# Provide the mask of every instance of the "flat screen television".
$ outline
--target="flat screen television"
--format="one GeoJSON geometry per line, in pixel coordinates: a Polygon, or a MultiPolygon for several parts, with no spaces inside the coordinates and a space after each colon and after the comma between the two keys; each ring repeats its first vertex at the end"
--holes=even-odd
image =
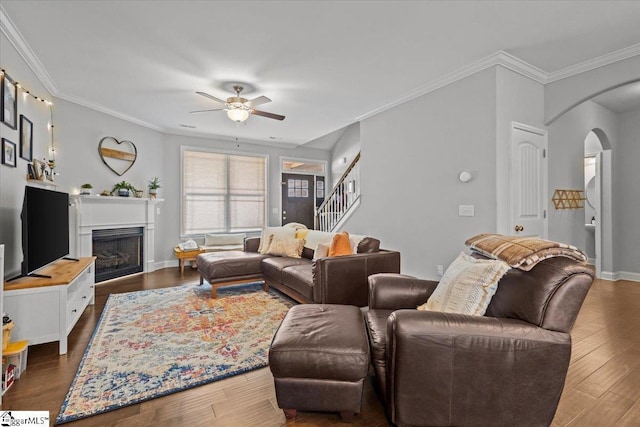
{"type": "Polygon", "coordinates": [[[26,186],[21,214],[22,226],[22,245],[23,259],[21,271],[23,276],[30,275],[40,268],[69,254],[69,194],[41,188],[26,186]]]}

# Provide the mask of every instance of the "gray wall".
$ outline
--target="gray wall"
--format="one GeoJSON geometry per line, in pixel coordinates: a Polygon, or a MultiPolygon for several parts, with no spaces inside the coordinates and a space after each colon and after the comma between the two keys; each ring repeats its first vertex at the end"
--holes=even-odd
{"type": "Polygon", "coordinates": [[[640,181],[640,110],[619,115],[619,121],[620,125],[618,150],[613,153],[615,163],[614,176],[615,182],[614,205],[613,210],[615,227],[614,232],[614,239],[616,243],[614,250],[614,255],[616,271],[636,273],[636,280],[640,280],[640,191],[639,187],[640,181]]]}
{"type": "MultiPolygon", "coordinates": [[[[587,101],[562,116],[549,127],[549,196],[556,189],[584,189],[584,141],[589,131],[598,128],[606,134],[611,144],[614,155],[618,149],[618,119],[615,113],[591,101],[587,101]]],[[[584,225],[584,209],[571,209],[557,210],[551,206],[549,210],[549,239],[569,243],[581,248],[586,246],[587,232],[584,225]]],[[[611,216],[607,214],[614,200],[616,190],[613,183],[605,179],[607,174],[603,172],[603,210],[601,222],[603,241],[602,271],[607,272],[616,271],[613,262],[613,222],[611,216]]],[[[604,166],[615,171],[617,167],[615,163],[604,166]]]]}
{"type": "Polygon", "coordinates": [[[343,174],[361,149],[360,130],[360,122],[351,125],[346,128],[341,136],[336,142],[331,150],[331,161],[330,165],[331,173],[331,187],[335,186],[343,174]],[[346,157],[346,163],[342,161],[346,157]]]}
{"type": "Polygon", "coordinates": [[[479,73],[365,120],[361,123],[361,141],[362,159],[361,172],[362,204],[342,229],[358,234],[369,234],[380,239],[383,247],[401,251],[402,272],[423,277],[436,278],[436,265],[448,266],[464,247],[465,239],[480,232],[495,231],[496,203],[495,169],[496,145],[496,79],[495,68],[479,73]],[[458,217],[458,204],[475,204],[475,217],[458,217]],[[475,170],[477,176],[470,182],[462,185],[456,177],[461,170],[475,170]]]}

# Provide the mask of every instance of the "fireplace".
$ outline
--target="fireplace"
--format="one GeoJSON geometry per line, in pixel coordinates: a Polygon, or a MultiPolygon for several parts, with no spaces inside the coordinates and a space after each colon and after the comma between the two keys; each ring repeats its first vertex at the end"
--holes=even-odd
{"type": "Polygon", "coordinates": [[[95,281],[99,282],[143,271],[143,258],[144,227],[132,227],[130,228],[102,229],[92,231],[92,255],[96,257],[95,266],[95,281]]]}
{"type": "MultiPolygon", "coordinates": [[[[72,231],[70,238],[70,255],[74,257],[87,257],[93,255],[93,233],[97,231],[134,228],[142,229],[142,238],[140,242],[140,257],[142,261],[142,269],[134,272],[154,272],[158,267],[155,260],[155,221],[163,199],[152,199],[129,197],[115,197],[74,195],[70,197],[72,204],[72,210],[70,217],[72,231]]],[[[107,280],[96,277],[96,281],[107,280]]]]}

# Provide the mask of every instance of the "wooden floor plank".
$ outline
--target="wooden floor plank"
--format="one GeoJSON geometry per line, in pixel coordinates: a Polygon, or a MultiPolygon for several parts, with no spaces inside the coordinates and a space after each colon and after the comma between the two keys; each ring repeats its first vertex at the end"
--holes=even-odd
{"type": "Polygon", "coordinates": [[[555,416],[553,426],[566,426],[583,412],[592,407],[596,403],[597,399],[572,388],[564,390],[555,416]]]}
{"type": "MultiPolygon", "coordinates": [[[[597,280],[589,293],[572,331],[573,353],[565,387],[553,424],[557,427],[600,425],[640,426],[640,351],[640,317],[637,313],[640,302],[640,283],[625,281],[614,282],[597,280]]],[[[206,385],[70,423],[68,427],[107,426],[171,426],[175,425],[241,427],[257,425],[266,427],[291,426],[332,426],[345,425],[336,413],[299,412],[296,420],[287,420],[278,407],[271,374],[267,367],[206,385]]],[[[110,293],[116,293],[158,288],[198,282],[197,272],[188,268],[182,276],[176,267],[150,272],[96,286],[96,305],[87,309],[70,335],[68,355],[59,356],[57,342],[29,347],[28,368],[3,398],[2,409],[49,411],[52,418],[57,415],[110,293]]],[[[389,425],[383,406],[368,379],[364,388],[362,412],[354,418],[352,426],[380,427],[389,425]]]]}
{"type": "Polygon", "coordinates": [[[640,402],[636,402],[622,418],[616,422],[618,427],[635,427],[640,426],[640,402]]]}
{"type": "Polygon", "coordinates": [[[623,417],[635,403],[631,400],[611,392],[607,392],[600,398],[596,402],[591,408],[583,412],[566,425],[569,427],[593,427],[612,426],[617,425],[617,421],[623,417]]]}
{"type": "Polygon", "coordinates": [[[593,397],[598,398],[608,391],[613,385],[630,374],[635,369],[640,366],[640,344],[635,344],[612,359],[581,382],[576,385],[575,389],[583,392],[593,397]]]}

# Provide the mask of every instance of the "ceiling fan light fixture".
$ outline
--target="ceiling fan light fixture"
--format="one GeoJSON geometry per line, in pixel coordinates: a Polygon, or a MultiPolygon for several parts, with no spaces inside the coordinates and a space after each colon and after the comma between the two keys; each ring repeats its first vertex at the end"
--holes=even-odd
{"type": "Polygon", "coordinates": [[[245,109],[241,108],[232,108],[227,110],[227,116],[232,120],[239,123],[247,120],[249,116],[249,111],[245,109]]]}

